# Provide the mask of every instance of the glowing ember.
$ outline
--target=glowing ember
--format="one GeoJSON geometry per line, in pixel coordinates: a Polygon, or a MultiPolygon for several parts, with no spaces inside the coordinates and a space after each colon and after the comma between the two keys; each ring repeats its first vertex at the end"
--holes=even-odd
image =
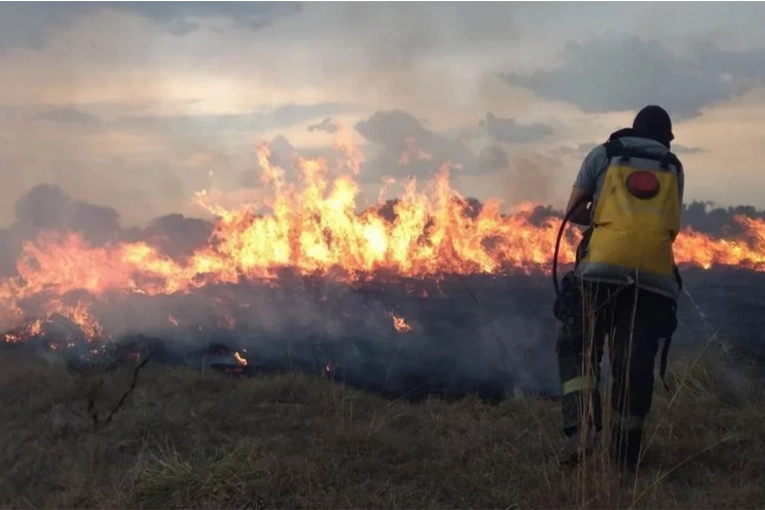
{"type": "Polygon", "coordinates": [[[404,333],[408,332],[412,330],[411,326],[406,322],[404,318],[397,316],[391,312],[390,314],[393,321],[393,325],[395,329],[398,333],[404,333]]]}
{"type": "Polygon", "coordinates": [[[42,321],[38,320],[34,320],[23,325],[15,330],[7,332],[3,335],[3,341],[9,343],[16,343],[21,342],[30,337],[39,335],[42,330],[42,321]]]}
{"type": "Polygon", "coordinates": [[[248,364],[247,360],[238,352],[234,352],[233,356],[236,362],[241,366],[247,366],[248,364]]]}
{"type": "MultiPolygon", "coordinates": [[[[69,232],[43,232],[36,240],[25,244],[17,264],[19,277],[0,280],[0,318],[7,328],[26,322],[22,304],[30,297],[44,297],[44,317],[57,312],[75,322],[91,340],[104,333],[89,311],[90,303],[65,304],[59,297],[79,288],[95,299],[108,293],[138,293],[150,295],[186,292],[212,284],[259,280],[276,285],[279,271],[288,268],[298,275],[320,275],[350,282],[366,279],[379,271],[420,278],[439,278],[446,274],[529,272],[533,270],[549,271],[559,219],[533,220],[534,204],[524,203],[508,214],[501,213],[499,201],[490,200],[471,213],[470,203],[450,186],[448,164],[420,191],[414,178],[406,181],[401,195],[384,216],[382,207],[357,213],[359,187],[355,179],[362,161],[360,152],[344,137],[335,147],[347,156],[331,178],[325,159],[295,159],[296,182],[288,182],[285,170],[271,164],[268,147],[259,146],[257,155],[262,174],[262,201],[240,209],[222,208],[211,197],[214,193],[198,192],[195,202],[218,217],[211,241],[184,261],[173,260],[148,243],[125,243],[91,247],[77,234],[69,232]],[[257,214],[265,207],[270,214],[257,214]]],[[[758,219],[736,217],[745,234],[735,239],[715,239],[686,228],[674,244],[678,264],[709,268],[716,265],[731,265],[765,272],[765,221],[758,219]]],[[[572,263],[581,232],[573,226],[561,244],[560,263],[572,263]]],[[[432,159],[411,140],[405,160],[432,159]]],[[[7,343],[35,333],[18,329],[4,336],[7,343]]],[[[233,328],[235,324],[230,316],[223,314],[222,327],[233,328]]],[[[394,318],[394,326],[410,328],[403,320],[394,318]]],[[[178,320],[171,316],[167,321],[177,325],[178,320]]]]}

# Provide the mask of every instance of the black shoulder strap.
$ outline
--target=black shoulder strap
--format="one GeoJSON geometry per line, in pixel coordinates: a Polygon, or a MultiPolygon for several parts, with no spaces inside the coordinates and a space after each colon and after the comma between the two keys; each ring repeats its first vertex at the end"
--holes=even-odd
{"type": "Polygon", "coordinates": [[[607,158],[609,162],[615,157],[620,157],[622,162],[626,162],[633,157],[658,161],[662,169],[668,170],[669,165],[673,165],[678,169],[678,173],[682,171],[682,165],[676,155],[670,151],[661,156],[656,154],[644,151],[638,151],[626,146],[618,139],[609,140],[603,144],[606,150],[607,158]]]}
{"type": "Polygon", "coordinates": [[[675,166],[679,175],[683,170],[682,164],[675,154],[670,151],[668,151],[662,158],[660,161],[660,165],[662,169],[667,170],[670,164],[675,166]]]}
{"type": "Polygon", "coordinates": [[[612,139],[614,140],[609,140],[603,144],[606,150],[608,160],[610,161],[612,158],[623,155],[625,147],[619,139],[612,139]]]}

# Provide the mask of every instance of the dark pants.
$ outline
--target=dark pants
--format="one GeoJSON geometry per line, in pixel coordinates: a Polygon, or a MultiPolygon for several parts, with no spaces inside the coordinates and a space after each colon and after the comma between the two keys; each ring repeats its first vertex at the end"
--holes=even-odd
{"type": "Polygon", "coordinates": [[[630,287],[588,283],[580,284],[581,293],[578,300],[583,302],[578,320],[560,325],[556,348],[563,392],[562,403],[564,433],[570,436],[579,431],[584,423],[600,432],[603,423],[601,397],[598,388],[600,381],[600,366],[606,337],[609,342],[610,365],[613,378],[610,401],[612,430],[612,442],[629,458],[638,454],[642,440],[643,422],[652,404],[655,359],[660,339],[672,334],[669,329],[675,314],[674,301],[658,294],[630,287]]]}

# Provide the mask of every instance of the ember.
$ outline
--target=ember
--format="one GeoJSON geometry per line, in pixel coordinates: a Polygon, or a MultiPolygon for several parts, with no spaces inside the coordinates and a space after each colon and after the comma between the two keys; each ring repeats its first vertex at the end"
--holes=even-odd
{"type": "Polygon", "coordinates": [[[408,332],[412,330],[411,326],[402,318],[397,316],[391,312],[391,316],[393,320],[393,325],[395,330],[399,333],[404,333],[408,332]]]}

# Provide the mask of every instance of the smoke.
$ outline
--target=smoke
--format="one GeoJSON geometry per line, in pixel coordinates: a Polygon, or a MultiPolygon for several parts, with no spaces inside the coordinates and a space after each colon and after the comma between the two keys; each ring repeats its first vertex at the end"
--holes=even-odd
{"type": "Polygon", "coordinates": [[[213,231],[213,222],[197,218],[189,218],[179,214],[170,214],[154,219],[148,226],[141,228],[132,228],[123,230],[120,236],[121,240],[127,242],[146,242],[158,248],[160,252],[176,260],[183,260],[208,243],[213,231]]]}
{"type": "Polygon", "coordinates": [[[741,233],[742,226],[734,221],[735,216],[745,216],[751,218],[765,219],[765,211],[749,205],[741,205],[726,207],[715,207],[713,202],[693,201],[688,204],[684,204],[682,212],[682,222],[700,232],[715,236],[732,236],[741,233]]]}
{"type": "Polygon", "coordinates": [[[473,4],[442,4],[436,7],[425,4],[381,4],[357,5],[345,4],[319,8],[305,7],[303,20],[319,28],[321,41],[332,48],[331,54],[321,63],[331,69],[354,69],[347,83],[372,104],[389,106],[405,101],[405,107],[414,107],[419,100],[429,105],[456,106],[475,100],[480,93],[480,76],[470,77],[464,70],[472,64],[459,60],[468,49],[495,47],[511,44],[518,35],[513,15],[515,7],[502,4],[486,4],[477,9],[473,4]]]}
{"type": "MultiPolygon", "coordinates": [[[[490,276],[450,277],[443,281],[411,281],[389,278],[353,286],[323,278],[303,278],[284,270],[276,286],[257,282],[206,286],[193,292],[156,296],[109,293],[94,301],[90,311],[113,339],[148,333],[163,339],[179,361],[183,352],[219,342],[243,347],[261,367],[316,369],[331,363],[348,383],[400,396],[417,387],[448,389],[452,394],[477,390],[495,396],[513,391],[548,394],[557,392],[554,350],[554,320],[549,312],[551,292],[541,275],[494,278],[490,276]],[[404,319],[411,329],[403,334],[394,328],[393,315],[404,319]]],[[[121,228],[117,210],[74,199],[57,187],[45,184],[32,189],[16,203],[17,221],[0,236],[3,259],[15,259],[22,242],[46,230],[79,232],[93,246],[122,241],[142,241],[158,248],[167,255],[180,261],[211,241],[212,222],[178,214],[159,217],[143,227],[121,228]]],[[[740,318],[734,326],[721,310],[740,309],[752,300],[747,292],[733,300],[719,284],[730,276],[690,272],[686,282],[694,292],[702,285],[710,290],[695,297],[702,307],[715,310],[707,316],[732,334],[748,331],[741,352],[750,353],[765,341],[756,326],[740,318]]],[[[689,221],[700,230],[714,228],[744,211],[764,217],[765,212],[743,208],[716,209],[697,203],[686,206],[689,221]]],[[[709,325],[700,322],[684,297],[679,343],[687,345],[709,325]]],[[[560,215],[554,209],[539,206],[533,215],[539,219],[560,215]]],[[[60,298],[67,303],[75,303],[87,297],[75,292],[60,298]]],[[[472,215],[480,211],[481,201],[470,199],[472,215]]]]}
{"type": "Polygon", "coordinates": [[[542,123],[520,124],[515,119],[498,117],[489,112],[484,120],[481,120],[480,125],[485,131],[497,141],[512,143],[526,143],[537,142],[554,133],[551,125],[542,123]]]}
{"type": "Polygon", "coordinates": [[[10,276],[16,273],[15,265],[24,243],[34,241],[42,232],[73,232],[79,234],[89,246],[99,246],[121,242],[147,242],[158,248],[166,255],[179,259],[188,256],[207,243],[212,232],[213,224],[203,219],[187,218],[179,214],[172,214],[156,218],[144,227],[123,228],[120,224],[120,214],[114,208],[76,199],[66,194],[58,185],[41,184],[32,188],[15,203],[15,221],[7,228],[0,231],[0,275],[10,276]]]}

